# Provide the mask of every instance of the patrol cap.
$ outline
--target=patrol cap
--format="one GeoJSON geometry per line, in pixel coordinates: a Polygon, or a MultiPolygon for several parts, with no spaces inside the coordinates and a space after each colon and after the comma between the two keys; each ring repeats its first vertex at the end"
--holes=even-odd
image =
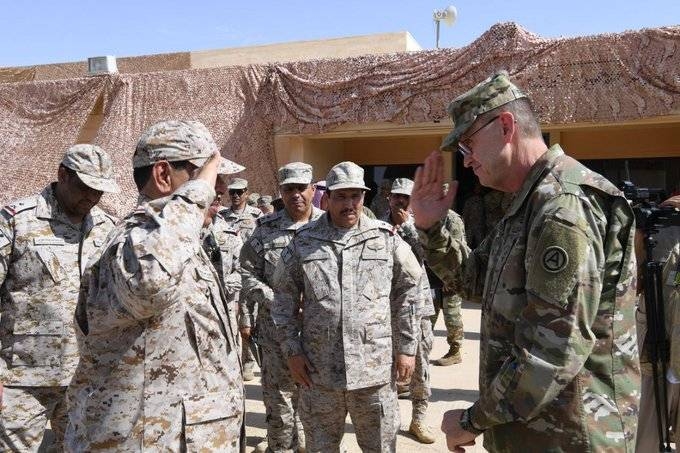
{"type": "Polygon", "coordinates": [[[315,183],[315,186],[317,190],[323,190],[325,191],[327,187],[326,182],[325,180],[320,180],[315,183]]]}
{"type": "Polygon", "coordinates": [[[310,184],[312,181],[312,166],[302,162],[291,162],[279,168],[278,173],[279,185],[290,184],[310,184]]]}
{"type": "MultiPolygon", "coordinates": [[[[145,167],[163,160],[170,162],[175,161],[189,161],[198,167],[202,166],[218,149],[216,144],[207,128],[201,123],[197,121],[170,120],[157,123],[151,126],[143,133],[138,142],[133,158],[133,168],[145,167]]],[[[222,157],[218,170],[218,174],[230,174],[241,171],[245,168],[222,157]]]]}
{"type": "Polygon", "coordinates": [[[407,178],[396,178],[392,184],[391,188],[390,193],[395,194],[401,194],[411,196],[412,190],[413,190],[414,182],[407,178]]]}
{"type": "Polygon", "coordinates": [[[101,148],[95,145],[87,144],[78,144],[70,147],[66,152],[60,164],[74,171],[85,185],[93,189],[103,192],[118,193],[120,189],[114,178],[112,161],[106,152],[101,148]]]}
{"type": "Polygon", "coordinates": [[[271,206],[273,200],[272,196],[266,195],[262,195],[257,201],[257,206],[271,206]]]}
{"type": "Polygon", "coordinates": [[[237,173],[245,170],[245,167],[227,159],[222,156],[217,171],[218,175],[228,175],[237,173]]]}
{"type": "Polygon", "coordinates": [[[441,149],[448,151],[456,150],[460,137],[465,133],[480,115],[504,105],[515,100],[528,97],[520,89],[511,82],[506,71],[501,71],[488,78],[454,100],[449,105],[447,110],[454,124],[454,128],[442,142],[441,149]]]}
{"type": "Polygon", "coordinates": [[[228,190],[244,190],[248,188],[248,182],[246,179],[240,178],[233,178],[229,185],[228,186],[228,190]]]}
{"type": "Polygon", "coordinates": [[[364,169],[349,160],[335,165],[329,172],[326,178],[327,190],[331,191],[341,189],[354,188],[366,190],[370,190],[364,183],[364,169]]]}

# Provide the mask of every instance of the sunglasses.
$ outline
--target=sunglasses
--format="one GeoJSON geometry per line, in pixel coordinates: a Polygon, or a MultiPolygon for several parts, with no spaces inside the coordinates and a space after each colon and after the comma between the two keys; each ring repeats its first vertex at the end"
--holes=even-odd
{"type": "Polygon", "coordinates": [[[239,196],[246,192],[246,190],[244,189],[231,189],[227,192],[229,192],[229,195],[239,195],[239,196]]]}
{"type": "Polygon", "coordinates": [[[499,115],[492,118],[483,125],[470,134],[467,138],[459,140],[458,145],[458,152],[465,157],[468,157],[472,155],[472,151],[469,146],[464,143],[470,141],[474,135],[489,125],[501,116],[499,115]]]}

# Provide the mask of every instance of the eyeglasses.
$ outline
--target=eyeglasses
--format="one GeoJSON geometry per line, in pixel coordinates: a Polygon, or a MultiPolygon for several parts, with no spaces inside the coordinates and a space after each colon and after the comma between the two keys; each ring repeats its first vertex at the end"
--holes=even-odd
{"type": "Polygon", "coordinates": [[[486,127],[501,116],[497,115],[489,120],[484,125],[480,127],[470,134],[467,138],[463,140],[459,140],[458,145],[458,151],[462,156],[467,157],[472,156],[472,151],[469,146],[462,142],[469,142],[475,134],[486,127]]]}
{"type": "Polygon", "coordinates": [[[229,189],[229,195],[239,195],[239,196],[246,192],[246,190],[244,189],[229,189]]]}

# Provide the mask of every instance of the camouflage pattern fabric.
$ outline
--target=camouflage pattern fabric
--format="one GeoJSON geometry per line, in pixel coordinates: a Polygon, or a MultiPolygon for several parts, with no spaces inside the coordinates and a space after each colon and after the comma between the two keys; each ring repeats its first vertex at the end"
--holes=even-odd
{"type": "Polygon", "coordinates": [[[444,289],[435,290],[435,297],[433,298],[434,314],[430,317],[431,329],[435,326],[440,313],[442,314],[447,334],[447,342],[450,346],[460,348],[464,337],[464,331],[462,319],[462,298],[457,294],[444,289]]]}
{"type": "Polygon", "coordinates": [[[204,210],[215,197],[214,189],[200,179],[184,183],[172,196],[143,203],[120,223],[109,236],[100,260],[91,264],[82,288],[76,313],[77,328],[81,357],[68,393],[69,420],[65,440],[67,451],[239,451],[244,408],[244,391],[235,337],[229,322],[219,277],[202,248],[199,237],[204,219],[204,210]]]}
{"type": "Polygon", "coordinates": [[[239,212],[234,211],[232,208],[226,208],[219,211],[219,215],[221,215],[230,227],[236,229],[244,243],[252,233],[256,226],[256,219],[262,216],[262,211],[256,207],[252,206],[246,204],[243,210],[239,212]]]}
{"type": "Polygon", "coordinates": [[[429,317],[422,317],[420,325],[421,337],[418,346],[418,350],[416,356],[416,363],[409,387],[412,403],[412,418],[417,421],[424,422],[428,405],[428,401],[431,394],[429,364],[429,356],[432,350],[434,336],[429,317]]]}
{"type": "Polygon", "coordinates": [[[444,280],[459,278],[464,271],[470,291],[478,287],[478,281],[484,276],[480,357],[480,398],[471,408],[472,421],[477,428],[486,429],[483,446],[491,451],[634,451],[639,398],[639,369],[634,319],[636,273],[633,247],[634,221],[632,210],[620,191],[605,179],[564,154],[559,145],[554,145],[535,163],[508,211],[494,231],[461,267],[458,251],[451,247],[449,235],[437,224],[427,232],[420,232],[429,263],[444,280]]]}
{"type": "Polygon", "coordinates": [[[64,433],[68,419],[65,399],[66,387],[16,387],[12,386],[3,388],[3,409],[0,413],[0,422],[2,426],[0,434],[0,451],[27,452],[45,451],[49,453],[62,453],[64,433]],[[42,445],[46,425],[49,420],[54,441],[49,445],[42,445]]]}
{"type": "MultiPolygon", "coordinates": [[[[238,332],[238,300],[242,284],[241,280],[239,256],[243,243],[236,229],[229,226],[219,213],[215,217],[212,224],[202,232],[203,242],[203,248],[217,272],[226,294],[227,309],[233,332],[238,332]]],[[[236,335],[237,343],[240,339],[240,335],[236,335]]]]}
{"type": "Polygon", "coordinates": [[[392,453],[396,451],[397,434],[400,424],[398,403],[394,384],[389,383],[378,386],[353,390],[331,389],[317,385],[310,388],[301,388],[299,404],[300,416],[307,435],[306,452],[313,453],[339,452],[344,431],[346,415],[349,413],[353,424],[359,446],[363,452],[378,453],[376,452],[392,453]]]}
{"type": "MultiPolygon", "coordinates": [[[[73,323],[73,314],[76,306],[82,271],[90,257],[96,257],[115,221],[96,206],[85,217],[82,224],[73,224],[60,207],[54,194],[54,185],[49,185],[38,195],[11,203],[0,212],[0,320],[0,341],[2,345],[0,364],[0,382],[5,386],[12,386],[24,396],[14,399],[3,398],[0,448],[11,448],[4,442],[14,442],[17,438],[11,432],[15,427],[25,433],[24,448],[34,450],[39,446],[46,422],[44,405],[53,406],[62,404],[54,399],[63,398],[65,387],[70,381],[78,361],[78,352],[73,323]],[[49,401],[35,399],[38,394],[49,394],[55,396],[49,401]],[[21,406],[13,406],[16,401],[21,402],[21,406]]],[[[56,441],[61,442],[65,420],[54,418],[56,441]]]]}
{"type": "Polygon", "coordinates": [[[468,245],[474,249],[482,242],[486,235],[486,219],[484,205],[484,200],[481,195],[473,194],[465,200],[462,217],[465,226],[466,238],[468,245]]]}
{"type": "Polygon", "coordinates": [[[417,351],[419,329],[417,309],[421,301],[420,282],[423,277],[420,265],[408,246],[398,235],[394,235],[389,224],[362,215],[354,229],[341,229],[333,226],[327,214],[301,227],[283,252],[275,270],[272,287],[277,288],[272,309],[272,316],[284,357],[305,354],[315,370],[309,374],[314,386],[306,395],[300,394],[300,405],[307,404],[308,415],[315,408],[311,416],[303,421],[309,451],[331,451],[325,445],[336,445],[344,430],[344,417],[351,412],[360,447],[366,451],[380,451],[395,442],[396,427],[390,428],[397,416],[396,395],[391,387],[395,377],[392,355],[394,342],[398,353],[414,356],[417,351]],[[329,420],[316,414],[319,410],[332,413],[329,420]],[[303,308],[301,321],[297,318],[301,296],[303,308]],[[335,403],[339,398],[346,402],[341,405],[335,403]],[[375,448],[376,442],[382,443],[381,448],[375,448]]]}
{"type": "Polygon", "coordinates": [[[484,216],[486,224],[484,230],[488,232],[493,231],[498,222],[503,218],[512,201],[513,194],[506,193],[494,190],[491,190],[484,195],[483,200],[484,210],[485,212],[484,216]]]}
{"type": "Polygon", "coordinates": [[[371,202],[370,206],[370,210],[372,211],[376,218],[382,218],[389,213],[390,208],[388,199],[383,193],[377,193],[371,202]]]}
{"type": "MultiPolygon", "coordinates": [[[[263,400],[266,410],[267,436],[269,449],[275,452],[297,449],[296,437],[303,434],[296,408],[298,397],[297,387],[291,376],[276,337],[274,324],[271,317],[271,307],[273,300],[273,274],[282,252],[289,243],[296,231],[303,223],[294,222],[285,209],[257,219],[258,225],[244,246],[240,255],[243,281],[240,304],[241,308],[241,326],[246,327],[255,327],[257,339],[262,351],[262,382],[263,400]],[[252,322],[254,318],[253,309],[254,305],[258,306],[256,323],[252,322]]],[[[313,207],[310,222],[318,219],[324,212],[313,207]]]]}

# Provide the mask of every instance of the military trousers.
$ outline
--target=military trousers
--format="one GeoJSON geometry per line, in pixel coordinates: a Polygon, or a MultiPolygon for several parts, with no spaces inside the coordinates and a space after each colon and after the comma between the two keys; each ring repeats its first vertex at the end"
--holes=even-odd
{"type": "Polygon", "coordinates": [[[432,290],[434,296],[433,301],[435,309],[435,314],[430,317],[432,329],[433,329],[441,310],[443,317],[447,332],[447,343],[451,346],[455,346],[460,347],[460,344],[463,339],[462,302],[461,297],[455,293],[440,289],[432,290]]]}
{"type": "Polygon", "coordinates": [[[432,349],[434,337],[431,324],[428,317],[421,318],[421,333],[416,354],[416,361],[414,370],[409,387],[411,398],[413,405],[412,418],[419,421],[424,421],[428,400],[431,395],[429,364],[429,356],[432,349]]]}
{"type": "MultiPolygon", "coordinates": [[[[658,447],[659,443],[658,426],[658,422],[654,392],[653,378],[651,374],[643,372],[641,376],[641,394],[639,410],[636,443],[636,453],[654,452],[659,451],[658,447]]],[[[678,431],[680,427],[680,383],[671,383],[666,381],[667,404],[669,416],[669,423],[671,431],[674,435],[676,443],[680,440],[678,437],[678,431]]]]}
{"type": "Polygon", "coordinates": [[[298,413],[298,389],[290,374],[286,361],[274,336],[275,328],[268,311],[264,314],[262,309],[258,315],[257,333],[262,355],[262,383],[263,401],[266,411],[267,439],[269,450],[276,453],[283,452],[296,451],[300,445],[304,445],[304,431],[298,413]]]}
{"type": "Polygon", "coordinates": [[[390,452],[396,451],[396,438],[400,423],[396,389],[393,383],[355,390],[332,389],[316,385],[310,388],[300,387],[299,409],[306,436],[306,449],[308,453],[330,453],[339,452],[345,426],[345,420],[348,412],[353,424],[359,446],[364,453],[390,452]]]}
{"type": "Polygon", "coordinates": [[[66,387],[12,387],[4,387],[2,397],[2,406],[0,410],[0,451],[29,452],[36,452],[43,443],[43,451],[54,452],[63,452],[63,444],[64,434],[68,418],[65,397],[66,387]],[[51,440],[44,439],[46,427],[49,420],[53,436],[51,440]]]}

